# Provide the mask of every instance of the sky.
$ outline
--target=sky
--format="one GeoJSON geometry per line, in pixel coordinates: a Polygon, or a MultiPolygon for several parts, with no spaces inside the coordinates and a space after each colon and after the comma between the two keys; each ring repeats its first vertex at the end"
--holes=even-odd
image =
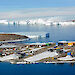
{"type": "Polygon", "coordinates": [[[1,17],[5,18],[14,17],[18,17],[23,16],[21,17],[25,16],[27,17],[38,16],[45,16],[43,15],[48,16],[49,16],[53,15],[51,16],[55,15],[53,16],[58,15],[75,15],[75,0],[0,0],[0,18],[3,18],[1,17]]]}

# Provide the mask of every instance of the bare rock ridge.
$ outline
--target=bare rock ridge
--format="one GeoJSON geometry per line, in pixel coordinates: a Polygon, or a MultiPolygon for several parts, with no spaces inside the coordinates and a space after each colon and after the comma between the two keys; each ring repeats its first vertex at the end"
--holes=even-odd
{"type": "Polygon", "coordinates": [[[0,34],[0,41],[4,41],[13,40],[23,39],[27,39],[28,37],[23,35],[11,34],[0,34]]]}

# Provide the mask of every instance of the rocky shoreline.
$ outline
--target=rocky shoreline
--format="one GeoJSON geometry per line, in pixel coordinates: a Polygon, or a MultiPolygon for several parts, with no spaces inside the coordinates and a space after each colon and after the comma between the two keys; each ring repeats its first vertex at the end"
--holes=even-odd
{"type": "Polygon", "coordinates": [[[0,34],[0,41],[9,41],[18,40],[27,39],[28,37],[23,35],[13,34],[0,34]]]}

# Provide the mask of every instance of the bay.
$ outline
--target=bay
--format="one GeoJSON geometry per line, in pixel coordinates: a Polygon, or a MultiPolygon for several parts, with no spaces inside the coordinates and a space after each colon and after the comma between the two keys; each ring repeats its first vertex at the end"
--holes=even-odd
{"type": "MultiPolygon", "coordinates": [[[[21,65],[7,63],[3,62],[0,62],[0,75],[74,75],[75,73],[75,65],[69,64],[19,64],[21,65]]],[[[43,38],[37,39],[33,39],[29,41],[26,42],[45,42],[52,41],[56,42],[60,40],[64,40],[73,41],[75,40],[75,26],[69,25],[71,26],[60,26],[62,25],[58,26],[48,26],[40,25],[42,26],[38,25],[27,25],[23,26],[22,24],[22,26],[18,26],[6,25],[8,26],[4,25],[0,25],[0,32],[36,32],[40,31],[38,32],[44,32],[42,31],[50,33],[50,38],[43,38]]]]}

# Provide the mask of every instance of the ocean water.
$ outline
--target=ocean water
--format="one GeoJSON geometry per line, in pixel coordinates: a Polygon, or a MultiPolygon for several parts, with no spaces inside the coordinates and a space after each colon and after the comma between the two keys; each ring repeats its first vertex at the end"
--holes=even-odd
{"type": "Polygon", "coordinates": [[[12,25],[7,25],[9,26],[5,25],[0,25],[0,32],[45,32],[50,33],[50,37],[49,38],[45,38],[33,39],[29,41],[26,42],[45,42],[52,41],[56,42],[60,40],[65,40],[74,41],[75,39],[75,26],[71,25],[67,26],[60,26],[62,25],[56,26],[52,26],[38,25],[24,25],[26,26],[20,25],[18,26],[14,25],[16,26],[12,25]]]}
{"type": "Polygon", "coordinates": [[[69,64],[27,64],[23,65],[23,64],[18,65],[16,64],[4,63],[0,62],[0,75],[75,75],[75,65],[69,64]]]}
{"type": "MultiPolygon", "coordinates": [[[[75,65],[69,64],[29,64],[29,65],[27,64],[23,64],[25,65],[21,64],[19,65],[15,64],[5,63],[0,62],[0,75],[75,75],[75,65]]],[[[49,32],[50,34],[50,38],[45,38],[33,39],[29,41],[26,42],[45,42],[52,41],[56,42],[60,40],[68,40],[70,41],[75,40],[75,26],[69,25],[71,26],[48,26],[40,25],[42,26],[38,25],[34,26],[36,25],[31,26],[33,25],[18,26],[14,26],[8,25],[9,26],[1,25],[0,26],[0,32],[37,32],[37,31],[41,32],[45,31],[43,32],[49,32]]]]}

